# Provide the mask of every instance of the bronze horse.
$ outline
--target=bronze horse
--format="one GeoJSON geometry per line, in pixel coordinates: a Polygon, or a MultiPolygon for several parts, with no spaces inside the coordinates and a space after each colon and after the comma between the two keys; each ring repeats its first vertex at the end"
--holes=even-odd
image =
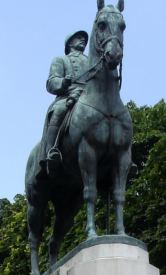
{"type": "Polygon", "coordinates": [[[28,202],[28,215],[29,237],[31,252],[32,275],[39,275],[38,256],[38,248],[42,234],[44,211],[49,200],[51,200],[55,209],[56,216],[53,234],[50,240],[49,248],[50,258],[50,264],[55,263],[57,256],[57,252],[64,236],[71,227],[73,223],[73,219],[84,201],[87,203],[87,224],[86,231],[89,239],[97,237],[94,220],[95,204],[97,196],[97,192],[102,193],[107,190],[111,190],[114,198],[116,215],[116,234],[121,235],[125,234],[123,219],[123,207],[125,200],[125,189],[127,177],[131,164],[132,121],[128,111],[121,101],[119,92],[121,84],[121,66],[123,55],[123,32],[125,28],[125,23],[121,13],[124,8],[124,0],[119,0],[116,7],[111,5],[105,6],[103,0],[97,0],[98,11],[95,19],[90,41],[89,60],[89,70],[87,74],[87,85],[85,90],[74,107],[68,130],[60,143],[60,148],[63,158],[63,164],[58,170],[55,178],[50,178],[45,171],[42,177],[35,177],[38,166],[38,158],[40,147],[40,143],[35,147],[31,153],[28,161],[25,180],[26,184],[26,191],[28,202]]]}

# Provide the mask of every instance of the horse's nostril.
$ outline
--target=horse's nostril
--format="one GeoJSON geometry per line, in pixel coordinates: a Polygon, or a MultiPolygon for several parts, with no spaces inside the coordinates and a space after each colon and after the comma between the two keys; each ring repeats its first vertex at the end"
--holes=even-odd
{"type": "Polygon", "coordinates": [[[107,56],[111,56],[111,52],[109,51],[107,51],[106,54],[107,56]]]}
{"type": "Polygon", "coordinates": [[[107,56],[105,57],[108,57],[112,59],[114,58],[114,56],[112,52],[111,51],[107,51],[105,55],[107,56]]]}
{"type": "Polygon", "coordinates": [[[111,52],[109,51],[108,50],[105,54],[105,58],[108,63],[112,61],[113,60],[113,56],[111,52]]]}
{"type": "Polygon", "coordinates": [[[124,54],[118,53],[117,55],[117,59],[120,60],[122,59],[123,55],[124,54]]]}
{"type": "Polygon", "coordinates": [[[105,58],[108,63],[111,63],[109,62],[113,63],[118,64],[121,60],[123,56],[123,54],[121,52],[117,51],[118,52],[110,51],[109,50],[105,52],[105,58]]]}

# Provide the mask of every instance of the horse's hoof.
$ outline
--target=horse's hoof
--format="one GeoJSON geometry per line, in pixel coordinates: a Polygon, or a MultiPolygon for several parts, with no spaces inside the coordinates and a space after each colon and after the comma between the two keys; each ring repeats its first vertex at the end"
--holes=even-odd
{"type": "Polygon", "coordinates": [[[95,231],[90,233],[89,232],[87,240],[91,240],[97,238],[98,236],[95,231]]]}
{"type": "Polygon", "coordinates": [[[56,264],[57,262],[57,258],[54,258],[50,259],[50,267],[56,264]]]}

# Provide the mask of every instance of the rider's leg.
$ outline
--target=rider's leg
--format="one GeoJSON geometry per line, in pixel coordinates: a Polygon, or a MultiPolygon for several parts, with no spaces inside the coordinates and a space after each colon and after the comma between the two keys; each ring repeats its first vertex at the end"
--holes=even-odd
{"type": "Polygon", "coordinates": [[[58,166],[58,162],[55,163],[55,157],[53,153],[51,154],[49,153],[53,147],[55,143],[56,135],[57,137],[59,126],[54,123],[53,125],[52,121],[50,121],[48,126],[47,127],[47,132],[44,133],[43,138],[43,145],[41,148],[42,151],[41,152],[39,171],[37,172],[37,176],[38,176],[42,175],[42,171],[46,169],[47,173],[50,174],[49,169],[50,171],[49,167],[52,164],[53,167],[56,168],[56,163],[58,166]]]}
{"type": "Polygon", "coordinates": [[[55,144],[56,139],[58,134],[58,132],[63,121],[66,113],[67,112],[66,101],[67,100],[61,100],[61,101],[57,103],[55,107],[52,115],[49,121],[47,130],[46,141],[46,156],[47,154],[46,163],[46,168],[48,173],[53,175],[55,174],[50,171],[53,171],[54,172],[58,167],[61,162],[61,157],[60,152],[58,148],[58,144],[55,144]]]}
{"type": "Polygon", "coordinates": [[[58,125],[50,123],[47,130],[47,134],[46,147],[46,152],[48,155],[49,150],[54,146],[56,137],[58,133],[59,128],[58,125]]]}
{"type": "Polygon", "coordinates": [[[46,152],[48,155],[48,151],[54,146],[57,135],[61,124],[65,116],[67,110],[66,103],[66,99],[65,99],[58,101],[54,106],[54,108],[51,116],[48,122],[48,126],[46,135],[45,140],[46,138],[46,152]]]}

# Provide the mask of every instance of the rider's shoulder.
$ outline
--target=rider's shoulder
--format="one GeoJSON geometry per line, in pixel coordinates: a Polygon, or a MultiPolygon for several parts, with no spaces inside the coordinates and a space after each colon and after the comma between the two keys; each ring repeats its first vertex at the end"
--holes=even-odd
{"type": "Polygon", "coordinates": [[[56,56],[58,57],[54,57],[52,60],[52,63],[50,64],[63,63],[64,59],[64,57],[62,56],[56,56]]]}

